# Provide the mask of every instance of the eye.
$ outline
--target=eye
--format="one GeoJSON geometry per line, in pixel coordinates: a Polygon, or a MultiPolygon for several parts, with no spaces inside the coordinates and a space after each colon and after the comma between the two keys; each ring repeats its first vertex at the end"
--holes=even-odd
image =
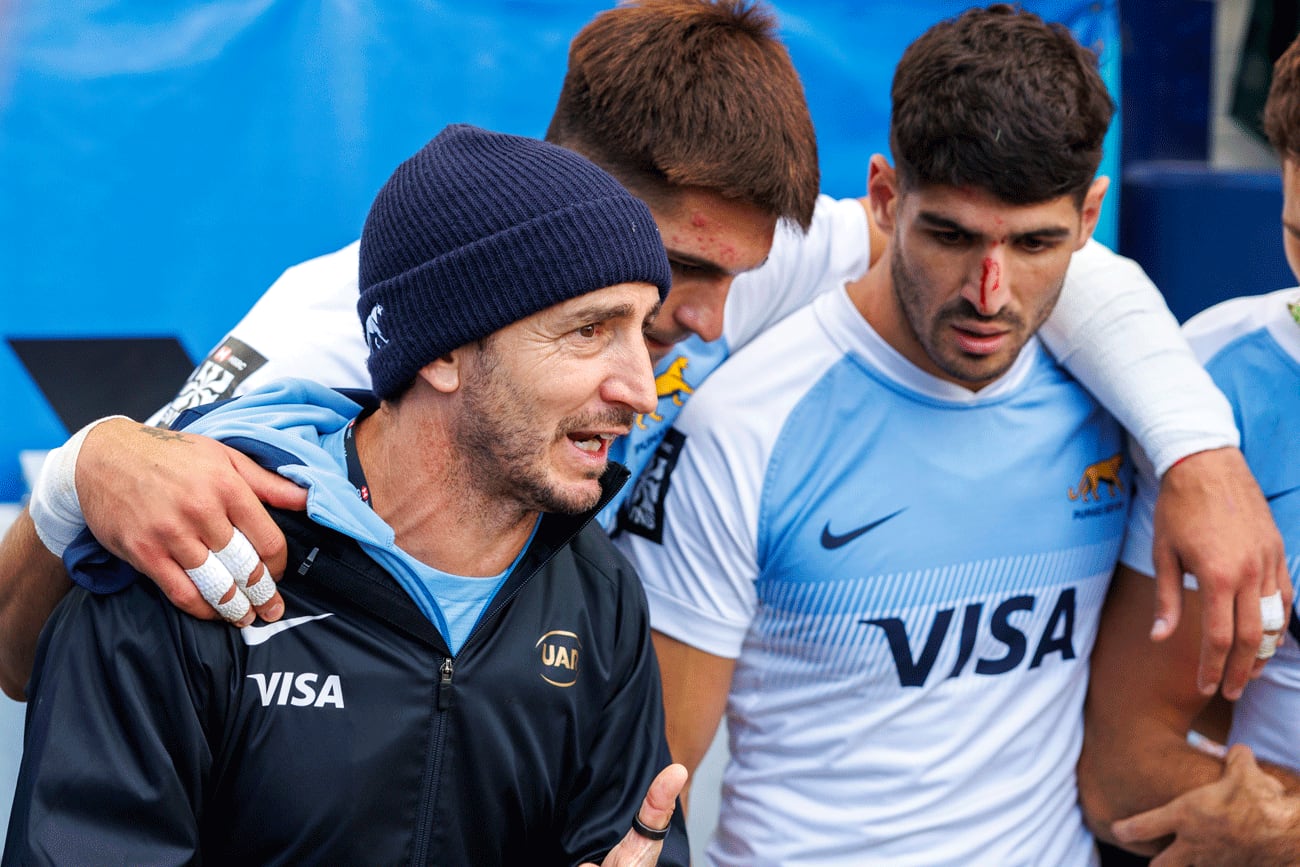
{"type": "Polygon", "coordinates": [[[590,339],[596,335],[598,328],[597,324],[588,324],[577,329],[576,332],[581,338],[590,339]]]}
{"type": "Polygon", "coordinates": [[[1027,252],[1034,253],[1042,252],[1052,248],[1052,244],[1040,238],[1031,236],[1022,240],[1020,243],[1021,248],[1027,252]]]}
{"type": "Polygon", "coordinates": [[[704,272],[705,269],[699,265],[670,260],[670,268],[674,274],[684,277],[692,277],[704,272]]]}
{"type": "Polygon", "coordinates": [[[951,230],[936,230],[931,233],[932,237],[940,244],[946,246],[958,246],[967,242],[968,238],[967,234],[959,231],[951,230]]]}

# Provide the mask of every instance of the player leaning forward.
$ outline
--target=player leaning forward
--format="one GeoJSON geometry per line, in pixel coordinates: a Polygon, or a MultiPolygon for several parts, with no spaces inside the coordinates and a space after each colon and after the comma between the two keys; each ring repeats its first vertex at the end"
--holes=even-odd
{"type": "Polygon", "coordinates": [[[894,76],[890,163],[878,154],[869,165],[870,208],[889,239],[879,268],[816,301],[738,354],[700,389],[667,439],[678,449],[656,531],[621,536],[646,584],[664,679],[670,746],[679,761],[710,740],[725,703],[731,740],[720,827],[708,857],[724,864],[1089,864],[1097,856],[1078,807],[1075,776],[1088,667],[1102,600],[1122,542],[1131,478],[1118,425],[1042,348],[1035,334],[1057,300],[1071,257],[1093,233],[1108,181],[1095,175],[1113,107],[1091,55],[1061,27],[1002,5],[937,24],[907,49],[894,76]]]}
{"type": "MultiPolygon", "coordinates": [[[[361,241],[361,319],[372,324],[369,365],[377,398],[353,400],[304,380],[282,380],[210,410],[192,424],[308,488],[307,512],[279,515],[289,546],[288,620],[239,632],[176,611],[150,582],[106,569],[75,546],[66,553],[71,572],[102,591],[121,578],[129,586],[106,597],[75,589],[51,617],[38,652],[23,761],[4,863],[106,863],[571,864],[602,859],[612,849],[656,852],[681,778],[679,767],[660,777],[639,814],[649,833],[628,833],[648,786],[669,760],[643,593],[634,574],[592,519],[628,474],[606,462],[606,443],[653,406],[654,388],[643,331],[670,284],[669,264],[649,209],[598,168],[577,154],[540,142],[454,125],[397,169],[371,209],[361,241]]],[[[685,840],[677,822],[664,860],[685,864],[685,840]]]]}

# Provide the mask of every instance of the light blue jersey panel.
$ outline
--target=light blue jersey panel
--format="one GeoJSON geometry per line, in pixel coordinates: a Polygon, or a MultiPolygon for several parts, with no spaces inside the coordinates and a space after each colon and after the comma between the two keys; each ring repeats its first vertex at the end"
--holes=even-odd
{"type": "Polygon", "coordinates": [[[1094,608],[1117,556],[1126,519],[1131,477],[1117,424],[1041,352],[1021,388],[990,404],[956,405],[910,392],[850,356],[833,366],[793,409],[775,444],[764,486],[758,533],[758,617],[751,635],[787,661],[790,675],[804,676],[827,662],[876,665],[883,686],[920,686],[932,677],[984,676],[1085,658],[1091,643],[1074,635],[1075,612],[1082,601],[1094,608]]]}

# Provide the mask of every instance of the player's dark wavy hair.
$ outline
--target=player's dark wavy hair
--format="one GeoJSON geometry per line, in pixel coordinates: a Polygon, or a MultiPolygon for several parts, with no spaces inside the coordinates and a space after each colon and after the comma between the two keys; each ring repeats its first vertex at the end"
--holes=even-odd
{"type": "Polygon", "coordinates": [[[784,46],[777,40],[772,12],[750,0],[642,0],[601,12],[571,42],[568,69],[546,139],[584,154],[644,198],[678,187],[699,187],[748,204],[807,229],[820,187],[815,136],[802,85],[784,46]]]}
{"type": "Polygon", "coordinates": [[[931,184],[979,188],[1010,204],[1035,204],[1071,194],[1080,205],[1101,160],[1102,142],[1115,107],[1099,74],[1096,54],[1080,45],[1066,28],[1006,4],[996,4],[986,9],[973,9],[932,27],[905,50],[893,79],[890,142],[896,168],[905,189],[931,184]]]}

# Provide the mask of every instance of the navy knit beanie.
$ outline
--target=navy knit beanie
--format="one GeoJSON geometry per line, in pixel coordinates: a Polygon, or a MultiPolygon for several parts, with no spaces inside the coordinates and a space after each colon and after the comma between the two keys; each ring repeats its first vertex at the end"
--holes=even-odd
{"type": "Polygon", "coordinates": [[[487,131],[468,125],[450,125],[397,169],[376,196],[361,236],[359,312],[370,351],[368,365],[376,395],[387,399],[399,394],[426,364],[549,306],[598,289],[629,282],[654,283],[664,298],[670,283],[669,263],[650,210],[601,169],[580,155],[541,141],[487,131]]]}

